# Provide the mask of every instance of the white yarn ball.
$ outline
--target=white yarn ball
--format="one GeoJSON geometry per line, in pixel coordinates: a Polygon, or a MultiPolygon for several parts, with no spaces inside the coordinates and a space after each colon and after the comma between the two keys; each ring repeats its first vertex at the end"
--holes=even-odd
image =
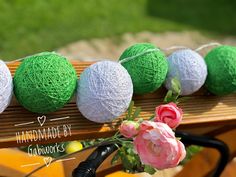
{"type": "Polygon", "coordinates": [[[12,77],[10,71],[7,66],[4,62],[0,60],[0,113],[2,113],[7,107],[10,104],[12,96],[13,90],[13,84],[12,77]]]}
{"type": "Polygon", "coordinates": [[[78,83],[77,98],[77,106],[81,113],[88,119],[92,121],[100,123],[111,122],[113,119],[118,117],[126,111],[131,101],[133,93],[133,86],[131,78],[126,69],[120,64],[115,62],[109,61],[102,61],[94,64],[84,70],[79,79],[78,83]]]}
{"type": "Polygon", "coordinates": [[[189,95],[195,92],[201,88],[205,81],[207,76],[207,67],[203,57],[196,52],[190,49],[183,49],[185,50],[180,50],[175,52],[168,57],[168,63],[169,67],[167,76],[165,84],[166,87],[169,91],[171,88],[171,81],[173,78],[177,78],[180,82],[181,86],[181,95],[189,95]]]}

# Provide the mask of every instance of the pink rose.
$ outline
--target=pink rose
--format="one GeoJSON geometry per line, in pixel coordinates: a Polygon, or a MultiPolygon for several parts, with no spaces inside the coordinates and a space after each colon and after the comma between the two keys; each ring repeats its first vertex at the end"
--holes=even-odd
{"type": "Polygon", "coordinates": [[[180,123],[181,122],[183,113],[181,109],[177,107],[178,106],[174,103],[168,103],[170,104],[161,105],[158,107],[156,107],[156,115],[154,119],[155,122],[159,122],[166,123],[169,127],[173,129],[177,127],[180,123]]]}
{"type": "Polygon", "coordinates": [[[132,121],[128,121],[126,120],[125,122],[124,120],[120,126],[119,130],[122,135],[127,138],[131,138],[137,135],[138,134],[139,124],[136,122],[132,121]]]}
{"type": "Polygon", "coordinates": [[[134,142],[134,148],[135,150],[138,154],[143,164],[149,165],[160,170],[162,169],[171,168],[177,166],[181,160],[182,161],[185,158],[186,154],[185,148],[183,144],[178,140],[175,137],[175,135],[171,128],[165,124],[160,122],[146,121],[142,122],[140,126],[140,130],[137,136],[135,137],[134,142]]]}

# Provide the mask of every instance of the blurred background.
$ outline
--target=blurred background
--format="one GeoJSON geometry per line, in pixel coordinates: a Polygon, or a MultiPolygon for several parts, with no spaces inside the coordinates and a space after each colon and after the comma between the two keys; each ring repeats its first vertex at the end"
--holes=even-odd
{"type": "Polygon", "coordinates": [[[232,0],[128,0],[72,0],[68,1],[56,0],[37,0],[33,1],[25,0],[0,0],[0,58],[7,60],[12,60],[43,51],[56,51],[67,56],[68,58],[86,60],[93,60],[105,58],[116,60],[125,48],[134,43],[139,42],[151,42],[162,48],[169,47],[173,45],[183,45],[194,48],[204,43],[215,41],[227,44],[236,45],[236,1],[232,0]]]}

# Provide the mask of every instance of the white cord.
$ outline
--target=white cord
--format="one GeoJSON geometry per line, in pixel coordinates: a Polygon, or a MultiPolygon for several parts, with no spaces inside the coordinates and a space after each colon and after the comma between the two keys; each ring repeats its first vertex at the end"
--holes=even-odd
{"type": "MultiPolygon", "coordinates": [[[[188,47],[184,46],[172,46],[170,47],[161,49],[157,48],[153,49],[149,49],[141,53],[134,56],[125,58],[117,62],[122,63],[123,63],[131,60],[138,57],[154,51],[160,51],[158,50],[167,51],[179,49],[188,49],[188,47]]],[[[211,42],[213,43],[210,43],[202,45],[195,49],[196,52],[200,51],[206,48],[214,46],[218,46],[222,45],[222,44],[215,42],[211,42]]],[[[5,61],[6,64],[13,63],[19,61],[21,61],[28,57],[37,55],[41,55],[40,54],[36,54],[34,55],[30,55],[23,58],[20,58],[15,60],[9,61],[5,61]]],[[[90,59],[89,57],[81,57],[79,54],[75,55],[78,56],[80,60],[87,61],[90,59]]],[[[101,61],[104,59],[99,59],[91,58],[91,61],[92,60],[101,61]]],[[[42,54],[44,53],[46,52],[42,52],[42,54]]],[[[68,58],[71,56],[67,56],[68,58]]],[[[74,55],[73,57],[75,57],[74,55]]]]}
{"type": "Polygon", "coordinates": [[[155,48],[153,49],[149,49],[141,53],[134,56],[128,57],[123,59],[119,61],[119,63],[123,63],[128,61],[133,60],[133,59],[146,54],[154,51],[158,51],[161,49],[155,48]]]}
{"type": "Polygon", "coordinates": [[[188,49],[188,47],[184,46],[173,46],[166,48],[162,49],[163,51],[167,51],[179,49],[188,49]]]}
{"type": "Polygon", "coordinates": [[[216,42],[212,42],[212,43],[205,44],[200,46],[201,47],[196,48],[195,51],[197,52],[209,47],[216,46],[221,46],[222,44],[216,42]]]}
{"type": "Polygon", "coordinates": [[[29,57],[36,56],[47,55],[45,54],[50,55],[52,53],[57,53],[54,51],[50,52],[43,52],[31,55],[25,57],[10,61],[3,61],[7,64],[14,63],[20,61],[24,60],[24,59],[29,57]]]}

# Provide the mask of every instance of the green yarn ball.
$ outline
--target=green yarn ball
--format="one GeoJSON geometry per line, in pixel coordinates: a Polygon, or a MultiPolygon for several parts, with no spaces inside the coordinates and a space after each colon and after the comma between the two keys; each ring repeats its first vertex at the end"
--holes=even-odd
{"type": "Polygon", "coordinates": [[[70,100],[74,93],[76,89],[77,83],[77,77],[76,72],[71,63],[65,58],[55,53],[51,52],[45,52],[31,56],[26,57],[17,69],[14,78],[14,92],[16,97],[20,104],[30,111],[38,113],[46,113],[53,112],[61,108],[70,100]]]}
{"type": "Polygon", "coordinates": [[[232,93],[236,91],[236,49],[235,47],[227,46],[221,46],[212,50],[206,55],[205,59],[207,66],[208,70],[208,74],[205,85],[209,91],[216,95],[223,95],[232,93]]]}
{"type": "Polygon", "coordinates": [[[140,43],[132,46],[126,49],[120,57],[120,61],[122,65],[126,68],[132,79],[134,87],[134,93],[139,94],[144,94],[153,92],[159,88],[163,83],[165,80],[167,74],[168,68],[168,64],[165,56],[163,52],[162,52],[155,46],[151,44],[147,43],[140,43]],[[131,57],[130,59],[127,57],[131,57]]]}

